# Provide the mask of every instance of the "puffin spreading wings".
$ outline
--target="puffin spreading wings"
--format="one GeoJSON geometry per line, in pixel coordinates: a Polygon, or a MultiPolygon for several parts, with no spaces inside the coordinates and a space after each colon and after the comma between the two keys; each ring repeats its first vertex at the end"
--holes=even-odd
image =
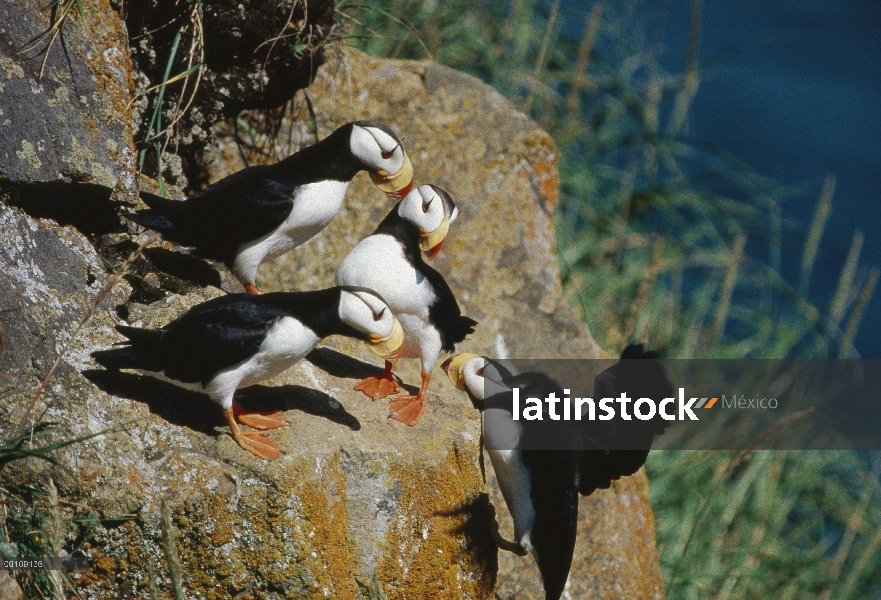
{"type": "MultiPolygon", "coordinates": [[[[562,427],[545,413],[542,420],[512,420],[512,390],[519,387],[521,398],[565,397],[558,383],[543,373],[533,372],[514,375],[496,361],[472,354],[459,354],[447,360],[442,366],[455,386],[467,392],[473,403],[484,412],[484,423],[490,420],[486,413],[498,411],[491,419],[493,426],[484,426],[484,441],[500,488],[514,523],[515,540],[502,539],[494,520],[492,533],[499,547],[522,556],[532,553],[540,571],[547,600],[558,600],[566,585],[575,545],[579,494],[588,495],[597,489],[609,488],[614,480],[633,474],[645,463],[654,435],[663,433],[667,423],[658,416],[650,420],[579,421],[579,427],[562,427]],[[552,439],[562,450],[536,449],[547,445],[552,439]]],[[[622,354],[620,361],[594,378],[594,398],[616,398],[624,391],[632,398],[665,398],[673,395],[673,388],[654,352],[646,352],[642,345],[629,345],[622,354]]]]}

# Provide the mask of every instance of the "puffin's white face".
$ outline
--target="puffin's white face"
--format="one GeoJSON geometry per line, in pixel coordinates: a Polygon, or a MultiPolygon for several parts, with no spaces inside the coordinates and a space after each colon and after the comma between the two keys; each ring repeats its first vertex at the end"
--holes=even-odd
{"type": "Polygon", "coordinates": [[[344,289],[341,293],[339,312],[340,319],[368,336],[363,342],[370,350],[379,356],[393,363],[399,359],[403,352],[404,336],[402,327],[383,300],[373,293],[367,290],[349,290],[344,289]]]}
{"type": "Polygon", "coordinates": [[[446,238],[449,225],[458,217],[458,208],[446,192],[434,185],[422,185],[412,191],[401,201],[398,211],[400,216],[417,227],[420,233],[420,246],[430,259],[435,257],[440,250],[446,238]]]}
{"type": "Polygon", "coordinates": [[[396,173],[402,169],[405,153],[400,144],[390,135],[376,127],[353,125],[350,145],[352,153],[371,170],[378,171],[382,170],[388,173],[396,173]]]}
{"type": "Polygon", "coordinates": [[[377,127],[366,125],[353,124],[350,142],[351,153],[368,169],[372,181],[393,200],[400,200],[411,190],[413,178],[413,171],[411,163],[402,146],[396,138],[377,127]]]}
{"type": "Polygon", "coordinates": [[[381,337],[386,337],[391,333],[395,322],[395,317],[383,300],[367,291],[356,291],[342,290],[339,305],[339,317],[343,322],[368,335],[372,334],[381,337]]]}

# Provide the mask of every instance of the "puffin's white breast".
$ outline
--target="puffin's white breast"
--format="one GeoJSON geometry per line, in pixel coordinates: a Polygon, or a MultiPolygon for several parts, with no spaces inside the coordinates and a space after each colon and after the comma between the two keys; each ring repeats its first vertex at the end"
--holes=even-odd
{"type": "Polygon", "coordinates": [[[261,263],[276,258],[309,240],[322,230],[334,217],[342,205],[349,183],[329,180],[304,185],[297,188],[293,197],[293,207],[287,219],[276,229],[260,238],[243,244],[239,249],[233,270],[237,274],[246,275],[255,273],[261,263]]]}
{"type": "Polygon", "coordinates": [[[526,550],[531,550],[531,533],[535,520],[535,514],[531,496],[532,483],[530,474],[523,463],[521,451],[517,449],[523,432],[521,424],[513,420],[509,411],[498,408],[487,408],[483,412],[484,439],[502,494],[511,513],[515,529],[515,538],[526,550]]]}
{"type": "Polygon", "coordinates": [[[515,540],[527,551],[532,551],[531,534],[535,521],[535,512],[531,497],[532,480],[529,473],[522,461],[521,451],[516,450],[486,450],[490,457],[499,486],[512,517],[515,533],[515,540]]]}
{"type": "Polygon", "coordinates": [[[436,298],[428,280],[405,258],[401,244],[392,236],[385,234],[374,234],[361,241],[349,254],[340,265],[337,272],[337,281],[339,285],[348,285],[361,286],[374,290],[382,297],[396,316],[400,319],[403,312],[428,320],[428,308],[436,298]]]}
{"type": "Polygon", "coordinates": [[[204,391],[226,407],[236,389],[250,386],[275,377],[304,357],[321,340],[313,331],[294,318],[284,317],[275,323],[270,329],[256,353],[249,358],[220,372],[209,382],[204,391]]]}

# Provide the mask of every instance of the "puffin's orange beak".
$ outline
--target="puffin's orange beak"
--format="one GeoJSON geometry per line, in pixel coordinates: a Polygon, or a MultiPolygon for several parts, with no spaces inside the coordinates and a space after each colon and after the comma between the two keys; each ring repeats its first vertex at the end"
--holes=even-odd
{"type": "Polygon", "coordinates": [[[449,219],[445,216],[437,229],[429,233],[421,228],[419,230],[420,234],[420,238],[419,242],[420,248],[431,261],[441,250],[446,240],[449,227],[449,219]]]}
{"type": "Polygon", "coordinates": [[[427,257],[431,260],[437,256],[441,250],[445,242],[446,238],[445,237],[442,241],[425,253],[427,257]]]}
{"type": "Polygon", "coordinates": [[[479,358],[479,355],[468,353],[460,353],[449,358],[442,363],[442,368],[454,386],[461,390],[465,390],[466,385],[462,369],[466,362],[474,358],[479,358]]]}
{"type": "Polygon", "coordinates": [[[370,172],[369,175],[374,184],[384,192],[391,199],[395,201],[400,201],[411,191],[413,184],[413,168],[408,155],[405,152],[403,163],[401,169],[395,174],[390,174],[385,171],[370,172]]]}
{"type": "Polygon", "coordinates": [[[457,355],[453,355],[448,358],[442,363],[441,367],[443,371],[447,374],[448,374],[448,370],[450,365],[457,355]]]}
{"type": "Polygon", "coordinates": [[[371,334],[365,343],[370,350],[391,363],[395,363],[402,355],[404,350],[404,332],[399,322],[395,317],[391,331],[387,336],[382,337],[377,334],[371,334]]]}
{"type": "Polygon", "coordinates": [[[412,189],[413,185],[413,180],[411,179],[403,188],[397,191],[390,192],[386,192],[386,195],[392,200],[396,202],[400,201],[409,194],[412,189]]]}

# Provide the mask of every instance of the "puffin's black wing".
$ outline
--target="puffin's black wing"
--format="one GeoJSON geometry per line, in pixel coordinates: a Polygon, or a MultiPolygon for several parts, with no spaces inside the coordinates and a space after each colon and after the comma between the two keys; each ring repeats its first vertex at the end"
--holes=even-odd
{"type": "Polygon", "coordinates": [[[293,206],[292,196],[298,186],[292,178],[280,176],[279,165],[259,165],[246,168],[225,178],[183,202],[170,200],[142,192],[140,197],[151,209],[127,216],[130,220],[160,232],[165,239],[193,248],[195,255],[231,263],[240,245],[264,236],[278,227],[289,216],[293,206]]]}
{"type": "MultiPolygon", "coordinates": [[[[614,480],[634,474],[644,463],[651,447],[654,435],[663,433],[668,423],[657,413],[653,419],[645,421],[633,418],[627,422],[618,415],[612,421],[584,421],[583,440],[586,449],[582,452],[579,471],[579,492],[587,496],[597,488],[608,489],[614,480]]],[[[602,398],[618,398],[623,391],[633,400],[645,397],[658,401],[674,395],[672,386],[661,364],[655,360],[655,352],[646,352],[641,344],[631,344],[624,351],[619,362],[595,377],[593,397],[598,400],[602,398]],[[636,361],[630,359],[645,359],[636,361]]]]}
{"type": "Polygon", "coordinates": [[[440,273],[420,259],[417,269],[424,275],[431,285],[436,297],[435,301],[429,308],[429,319],[441,333],[443,345],[442,349],[447,352],[454,352],[455,344],[464,340],[473,331],[478,321],[463,316],[453,293],[440,273]]]}
{"type": "Polygon", "coordinates": [[[164,372],[168,377],[189,383],[200,382],[204,385],[221,370],[242,362],[257,352],[269,329],[283,313],[277,308],[247,294],[231,294],[203,303],[169,324],[164,328],[159,344],[164,372]]]}
{"type": "Polygon", "coordinates": [[[535,518],[531,538],[535,558],[539,568],[547,600],[558,600],[564,589],[571,566],[576,538],[578,501],[578,491],[575,481],[577,469],[577,455],[572,451],[528,451],[523,453],[523,460],[532,477],[532,490],[531,497],[535,511],[535,518]]]}
{"type": "MultiPolygon", "coordinates": [[[[530,495],[535,513],[535,520],[531,535],[534,554],[542,579],[546,600],[558,600],[564,590],[570,569],[575,545],[577,526],[578,494],[577,480],[579,453],[563,440],[561,446],[570,448],[563,450],[524,450],[521,455],[524,465],[530,473],[531,487],[530,495]]],[[[505,386],[521,388],[523,397],[547,398],[553,391],[559,399],[563,397],[562,389],[554,379],[541,372],[526,372],[521,374],[504,377],[505,386]]],[[[540,421],[525,421],[523,442],[526,447],[540,447],[553,437],[559,437],[558,423],[550,420],[547,410],[543,407],[544,419],[540,421]],[[541,441],[527,439],[534,436],[540,436],[541,441]]]]}

